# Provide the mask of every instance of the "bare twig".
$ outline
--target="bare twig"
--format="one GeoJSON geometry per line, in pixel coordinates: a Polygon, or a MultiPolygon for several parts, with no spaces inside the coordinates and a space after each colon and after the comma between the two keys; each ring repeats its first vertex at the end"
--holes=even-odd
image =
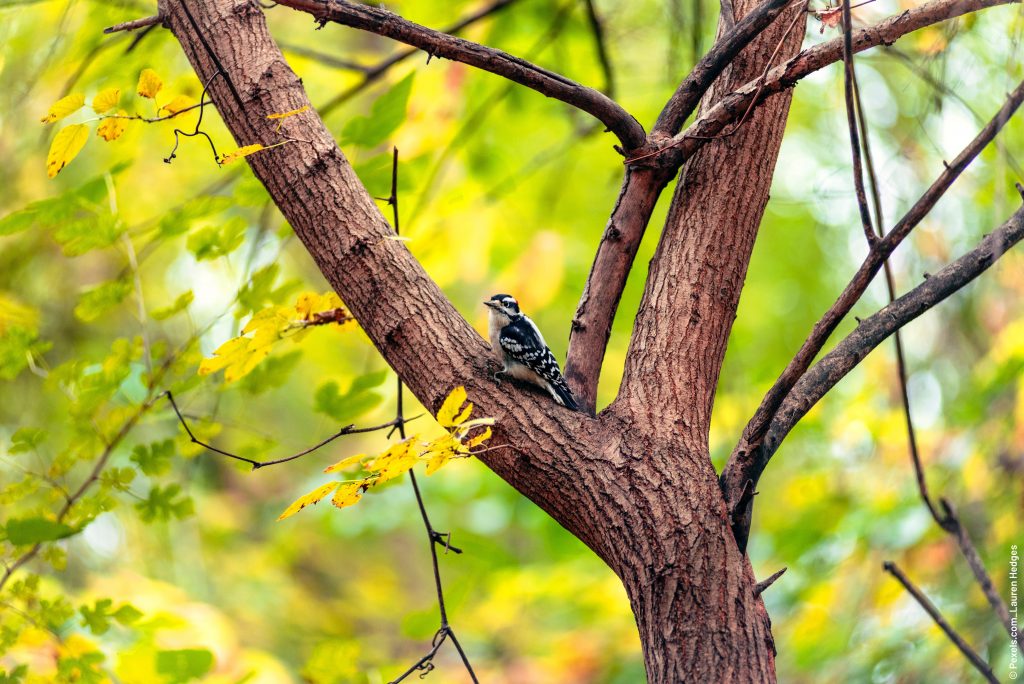
{"type": "MultiPolygon", "coordinates": [[[[195,436],[178,406],[171,392],[167,390],[157,397],[166,397],[191,442],[210,451],[232,459],[248,463],[255,470],[265,467],[292,461],[314,452],[333,441],[345,435],[366,433],[378,431],[394,427],[400,424],[397,419],[376,426],[359,428],[352,424],[343,427],[339,431],[315,444],[299,452],[286,457],[265,461],[259,461],[238,455],[221,449],[199,439],[195,436]]],[[[420,416],[415,416],[403,422],[408,422],[420,416]]]]}
{"type": "Polygon", "coordinates": [[[842,10],[843,37],[844,87],[844,97],[849,131],[855,192],[865,237],[870,247],[877,239],[873,226],[865,192],[857,109],[855,103],[854,93],[856,86],[855,66],[853,60],[850,0],[841,0],[842,10]]]}
{"type": "MultiPolygon", "coordinates": [[[[782,437],[793,425],[780,430],[773,423],[780,406],[801,379],[834,330],[859,300],[888,257],[929,212],[957,178],[997,134],[1024,100],[1024,81],[1013,92],[997,114],[944,170],[937,179],[888,234],[874,244],[867,257],[837,300],[816,324],[800,349],[763,399],[758,409],[748,423],[723,472],[721,480],[728,501],[734,501],[746,480],[757,480],[775,449],[763,447],[762,441],[770,428],[782,437]]],[[[741,532],[741,528],[749,526],[749,521],[734,521],[734,532],[741,532]]],[[[743,540],[745,545],[745,532],[736,537],[743,540]]]]}
{"type": "Polygon", "coordinates": [[[503,77],[578,108],[594,116],[618,137],[626,150],[632,150],[643,145],[646,139],[642,126],[618,104],[597,90],[583,86],[565,77],[502,51],[449,35],[411,22],[385,9],[335,0],[282,0],[279,4],[309,13],[321,23],[332,22],[367,31],[403,42],[423,50],[433,57],[440,57],[464,63],[503,77]]]}
{"type": "Polygon", "coordinates": [[[123,31],[133,31],[142,28],[152,27],[162,22],[162,17],[158,16],[151,16],[125,22],[108,27],[103,30],[103,34],[111,34],[123,31]]]}
{"type": "Polygon", "coordinates": [[[755,585],[754,592],[755,597],[759,596],[776,581],[787,571],[788,567],[783,567],[764,580],[760,581],[755,585]]]}
{"type": "MultiPolygon", "coordinates": [[[[680,164],[690,157],[709,140],[717,139],[717,134],[739,118],[749,109],[754,108],[772,95],[793,87],[799,80],[828,65],[841,60],[843,52],[843,38],[838,38],[809,48],[772,70],[763,78],[756,79],[726,95],[699,117],[693,124],[670,140],[659,141],[660,153],[645,156],[668,156],[661,164],[680,164]]],[[[852,52],[858,52],[880,45],[889,45],[904,35],[922,28],[989,7],[1017,3],[1022,0],[935,0],[887,19],[875,25],[852,31],[852,52]]]]}
{"type": "Polygon", "coordinates": [[[594,0],[584,0],[588,21],[595,44],[595,49],[605,80],[604,93],[611,98],[615,98],[615,73],[608,50],[603,21],[598,13],[594,0]]]}
{"type": "MultiPolygon", "coordinates": [[[[338,107],[380,79],[393,67],[421,51],[416,48],[411,48],[400,51],[373,66],[366,69],[364,77],[360,82],[338,94],[318,109],[322,117],[326,116],[338,107]]],[[[454,35],[483,19],[509,6],[519,0],[496,0],[496,1],[465,17],[453,24],[443,29],[444,33],[454,35]]]]}
{"type": "MultiPolygon", "coordinates": [[[[432,641],[432,648],[411,667],[389,684],[395,684],[405,679],[414,672],[421,671],[421,677],[433,669],[433,659],[446,638],[450,638],[458,653],[472,681],[476,684],[478,680],[472,667],[448,620],[439,565],[437,546],[442,545],[445,551],[462,552],[458,548],[451,546],[451,532],[443,533],[437,531],[432,527],[416,477],[414,470],[410,468],[409,475],[411,484],[428,538],[440,618],[440,626],[432,641]]],[[[396,235],[400,234],[398,186],[398,149],[394,146],[391,186],[391,191],[387,201],[392,209],[394,230],[396,235]]],[[[394,423],[401,439],[405,440],[404,397],[404,382],[397,376],[397,405],[394,423]]]]}
{"type": "Polygon", "coordinates": [[[990,666],[966,642],[950,625],[930,600],[909,579],[894,562],[886,561],[883,565],[883,569],[897,579],[900,583],[929,615],[937,625],[957,647],[969,661],[983,676],[987,681],[998,684],[990,666]]]}
{"type": "Polygon", "coordinates": [[[652,131],[669,136],[676,134],[685,121],[696,108],[701,98],[715,80],[737,55],[767,27],[791,4],[794,0],[766,0],[728,30],[724,34],[698,62],[677,88],[659,115],[652,131]]]}
{"type": "Polygon", "coordinates": [[[783,402],[761,447],[754,456],[753,461],[758,467],[752,469],[750,473],[759,475],[770,456],[792,428],[806,413],[819,400],[872,350],[893,333],[965,286],[990,267],[1006,251],[1024,238],[1024,206],[1015,212],[1004,224],[984,237],[978,247],[963,255],[875,314],[862,320],[856,329],[841,341],[817,363],[805,373],[783,402]]]}

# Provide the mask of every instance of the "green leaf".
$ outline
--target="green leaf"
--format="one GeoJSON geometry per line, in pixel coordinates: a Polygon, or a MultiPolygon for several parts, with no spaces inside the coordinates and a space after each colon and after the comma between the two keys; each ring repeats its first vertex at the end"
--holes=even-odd
{"type": "Polygon", "coordinates": [[[81,625],[88,628],[93,634],[100,635],[105,634],[109,629],[110,625],[109,616],[113,601],[108,598],[96,600],[94,607],[82,606],[79,611],[82,617],[81,621],[81,625]]]}
{"type": "Polygon", "coordinates": [[[82,293],[74,310],[75,316],[84,322],[90,322],[97,319],[112,308],[124,301],[132,290],[132,283],[127,280],[117,280],[101,284],[82,293]]]}
{"type": "Polygon", "coordinates": [[[47,433],[44,429],[38,428],[23,427],[17,430],[12,436],[12,445],[8,452],[13,454],[31,451],[46,439],[47,433]]]}
{"type": "Polygon", "coordinates": [[[407,106],[412,87],[414,72],[411,72],[388,91],[376,99],[372,106],[370,115],[366,117],[361,116],[352,118],[344,128],[342,134],[342,142],[368,148],[374,147],[384,142],[401,124],[405,120],[407,106]]]}
{"type": "Polygon", "coordinates": [[[106,214],[95,214],[75,219],[70,219],[57,228],[54,234],[54,239],[60,244],[65,255],[72,257],[80,256],[93,250],[109,247],[119,238],[122,232],[120,225],[113,216],[106,214]]]}
{"type": "Polygon", "coordinates": [[[7,539],[11,544],[18,546],[27,545],[62,539],[78,533],[80,529],[58,522],[42,518],[27,518],[25,519],[12,519],[8,521],[5,528],[7,539]]]}
{"type": "Polygon", "coordinates": [[[255,395],[282,386],[288,379],[302,357],[302,351],[297,349],[281,355],[271,355],[238,382],[239,388],[248,394],[255,395]]]}
{"type": "Polygon", "coordinates": [[[175,453],[174,441],[170,439],[146,445],[136,445],[129,459],[145,474],[149,476],[161,475],[169,470],[175,453]]]}
{"type": "Polygon", "coordinates": [[[182,519],[192,514],[194,509],[192,499],[186,495],[182,494],[180,485],[172,484],[164,488],[156,486],[151,489],[146,499],[137,503],[135,507],[139,512],[141,518],[144,522],[167,521],[173,518],[182,519]]]}
{"type": "Polygon", "coordinates": [[[209,650],[203,649],[182,649],[176,650],[157,651],[156,664],[158,673],[168,677],[173,684],[190,681],[201,677],[212,669],[214,662],[213,654],[209,650]]]}
{"type": "Polygon", "coordinates": [[[171,237],[187,232],[191,227],[194,221],[207,218],[229,209],[233,205],[232,198],[216,195],[197,197],[196,198],[169,212],[161,219],[159,227],[159,235],[164,238],[171,237]]]}
{"type": "Polygon", "coordinates": [[[0,379],[7,380],[12,380],[19,375],[21,371],[28,367],[28,359],[30,355],[35,356],[40,355],[50,348],[50,344],[39,340],[37,334],[33,331],[20,326],[10,326],[0,336],[0,379]]]}
{"type": "Polygon", "coordinates": [[[380,385],[387,376],[387,369],[362,376],[353,381],[349,388],[344,394],[340,393],[338,384],[333,381],[327,382],[319,387],[314,396],[314,410],[330,417],[340,423],[348,422],[358,417],[378,405],[383,400],[380,395],[369,390],[380,385]]]}
{"type": "Polygon", "coordinates": [[[194,295],[192,290],[188,290],[177,297],[174,302],[170,306],[155,310],[150,314],[153,319],[158,320],[164,320],[173,316],[185,310],[194,300],[194,295]]]}
{"type": "Polygon", "coordinates": [[[28,666],[23,664],[22,664],[9,671],[0,671],[0,684],[22,684],[26,675],[28,674],[28,666]]]}
{"type": "Polygon", "coordinates": [[[235,318],[240,319],[251,313],[259,311],[271,305],[280,305],[300,286],[300,282],[296,280],[289,280],[278,287],[274,287],[279,271],[278,264],[271,264],[254,272],[249,281],[238,291],[238,304],[235,310],[235,318]]]}
{"type": "Polygon", "coordinates": [[[143,614],[140,610],[129,604],[123,604],[110,616],[120,624],[125,627],[130,626],[142,618],[143,614]]]}
{"type": "Polygon", "coordinates": [[[197,260],[208,260],[228,255],[242,244],[247,226],[245,220],[240,217],[235,217],[220,226],[207,226],[196,231],[189,236],[186,244],[197,260]]]}

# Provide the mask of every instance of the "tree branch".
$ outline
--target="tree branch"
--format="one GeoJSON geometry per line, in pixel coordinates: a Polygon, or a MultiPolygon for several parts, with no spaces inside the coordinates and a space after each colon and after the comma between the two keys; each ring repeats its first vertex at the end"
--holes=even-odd
{"type": "Polygon", "coordinates": [[[840,342],[802,377],[783,402],[760,448],[754,451],[748,478],[755,482],[771,457],[787,434],[808,411],[851,370],[885,339],[902,327],[961,289],[990,267],[1004,252],[1024,238],[1024,206],[1006,222],[983,239],[978,247],[957,259],[875,314],[863,320],[854,331],[840,342]]]}
{"type": "MultiPolygon", "coordinates": [[[[687,159],[728,125],[739,119],[753,104],[755,108],[771,96],[794,87],[799,80],[841,59],[843,52],[843,38],[837,38],[804,50],[783,64],[771,70],[764,78],[751,81],[721,98],[685,130],[670,140],[655,141],[659,150],[628,161],[636,164],[644,159],[662,157],[687,159]]],[[[851,37],[853,53],[860,52],[879,45],[889,45],[906,34],[937,23],[990,7],[1021,2],[1021,0],[935,0],[887,19],[875,25],[854,31],[851,37]]],[[[658,164],[673,163],[659,158],[658,164]]],[[[648,161],[644,165],[655,163],[648,161]]]]}
{"type": "MultiPolygon", "coordinates": [[[[615,540],[608,539],[584,503],[596,500],[598,460],[586,460],[604,441],[599,423],[581,414],[557,408],[546,395],[505,384],[497,391],[491,376],[496,362],[487,344],[456,310],[401,241],[395,240],[393,230],[357,177],[317,113],[313,109],[285,120],[285,133],[298,142],[252,154],[245,159],[324,274],[378,350],[427,409],[435,413],[451,389],[462,384],[482,413],[496,419],[495,431],[503,443],[518,446],[490,451],[479,459],[606,559],[613,557],[615,540]]],[[[281,137],[268,115],[302,108],[310,103],[300,81],[288,66],[269,33],[263,13],[248,0],[163,0],[160,8],[202,82],[219,70],[224,75],[211,83],[209,95],[238,144],[271,143],[281,137]]]]}
{"type": "MultiPolygon", "coordinates": [[[[993,118],[950,164],[946,164],[942,173],[888,234],[874,244],[865,260],[837,300],[815,325],[807,339],[765,396],[754,415],[745,427],[742,435],[722,473],[721,481],[728,502],[734,503],[748,478],[755,485],[774,448],[765,453],[762,442],[780,406],[803,376],[830,336],[861,297],[888,257],[931,210],[956,179],[992,140],[1024,101],[1024,81],[1022,81],[993,118]]],[[[740,520],[734,520],[734,529],[743,548],[749,526],[749,506],[740,520]]]]}
{"type": "MultiPolygon", "coordinates": [[[[318,109],[322,117],[326,117],[341,105],[377,81],[393,67],[420,51],[415,48],[401,50],[372,66],[365,68],[362,80],[333,97],[318,109]]],[[[511,5],[519,0],[496,0],[496,1],[464,17],[453,24],[443,29],[445,34],[456,34],[479,21],[511,5]]]]}
{"type": "MultiPolygon", "coordinates": [[[[652,134],[675,135],[689,116],[695,111],[704,94],[715,80],[743,49],[780,15],[794,0],[766,0],[732,26],[722,35],[682,81],[661,112],[652,130],[652,134]]],[[[726,11],[723,7],[723,18],[726,11]]]]}
{"type": "Polygon", "coordinates": [[[576,107],[600,120],[617,137],[626,151],[638,149],[645,143],[646,137],[642,126],[618,104],[597,90],[583,86],[561,75],[504,52],[443,33],[411,22],[385,9],[366,5],[357,5],[341,0],[281,0],[278,4],[309,13],[320,23],[333,22],[388,37],[424,50],[430,57],[440,57],[467,64],[500,76],[576,107]]]}
{"type": "Polygon", "coordinates": [[[999,684],[988,663],[983,660],[949,624],[934,605],[909,579],[896,564],[887,560],[883,565],[883,569],[892,575],[913,597],[968,660],[985,678],[990,683],[999,684]]]}

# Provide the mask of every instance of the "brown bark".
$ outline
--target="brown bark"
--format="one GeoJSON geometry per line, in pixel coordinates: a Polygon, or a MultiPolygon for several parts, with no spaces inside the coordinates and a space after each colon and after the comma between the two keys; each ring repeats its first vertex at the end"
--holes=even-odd
{"type": "MultiPolygon", "coordinates": [[[[595,418],[556,407],[545,395],[493,382],[490,349],[453,307],[390,228],[319,117],[313,110],[286,119],[283,132],[294,141],[247,157],[248,162],[332,286],[336,289],[379,351],[426,408],[435,411],[452,387],[463,384],[480,411],[497,419],[493,444],[513,445],[482,455],[481,460],[595,551],[622,580],[637,619],[649,681],[660,683],[685,681],[774,682],[774,650],[769,621],[752,571],[730,530],[730,515],[707,450],[711,404],[748,262],[765,205],[789,105],[788,92],[767,99],[734,137],[704,145],[697,154],[630,168],[601,246],[573,328],[600,342],[595,357],[570,356],[567,371],[592,409],[597,377],[614,310],[655,202],[683,158],[689,158],[651,267],[630,346],[623,385],[614,404],[595,418]]],[[[308,106],[308,96],[269,35],[259,4],[247,0],[160,0],[160,10],[239,145],[271,144],[281,139],[268,115],[308,106]]],[[[620,118],[617,104],[508,55],[448,38],[365,6],[291,0],[287,4],[317,12],[331,11],[355,25],[366,24],[459,56],[542,91],[551,88],[601,119],[613,119],[633,148],[639,125],[620,118]]],[[[791,20],[795,7],[734,58],[705,99],[705,106],[759,75],[791,20]]],[[[781,46],[782,60],[795,53],[803,33],[802,19],[781,46]]],[[[740,29],[755,0],[737,0],[734,7],[740,29]]],[[[671,127],[642,141],[646,150],[670,140],[671,127]]],[[[686,111],[685,97],[673,112],[686,111]]]]}

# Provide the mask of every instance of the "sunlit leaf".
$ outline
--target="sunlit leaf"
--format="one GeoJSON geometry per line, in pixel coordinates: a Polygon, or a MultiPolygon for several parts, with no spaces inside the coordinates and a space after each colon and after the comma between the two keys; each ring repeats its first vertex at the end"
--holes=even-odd
{"type": "Polygon", "coordinates": [[[340,482],[331,482],[321,486],[297,499],[278,517],[279,521],[290,517],[309,505],[313,505],[317,503],[333,491],[338,488],[340,482]]]}
{"type": "Polygon", "coordinates": [[[192,289],[187,291],[178,296],[170,306],[154,310],[150,315],[156,320],[164,320],[173,316],[185,310],[195,299],[192,289]]]}
{"type": "Polygon", "coordinates": [[[351,119],[342,131],[342,143],[349,143],[369,148],[383,143],[401,124],[405,120],[407,106],[413,83],[414,71],[410,73],[372,103],[370,116],[358,116],[351,119]]]}
{"type": "Polygon", "coordinates": [[[457,416],[462,406],[466,402],[467,396],[467,392],[463,386],[458,386],[451,391],[444,401],[436,416],[437,422],[443,427],[452,427],[457,416]]]}
{"type": "Polygon", "coordinates": [[[93,98],[92,105],[93,110],[98,114],[103,114],[114,108],[119,104],[121,93],[120,88],[111,87],[101,91],[93,98]]]}
{"type": "Polygon", "coordinates": [[[62,98],[52,105],[45,116],[41,118],[41,123],[51,123],[64,118],[69,115],[75,112],[84,106],[85,99],[83,94],[79,93],[73,93],[62,98]]]}
{"type": "Polygon", "coordinates": [[[47,157],[47,174],[49,178],[53,178],[69,163],[78,155],[88,140],[88,127],[84,124],[74,124],[61,129],[53,139],[47,157]]]}
{"type": "Polygon", "coordinates": [[[6,522],[5,529],[7,540],[16,546],[33,544],[61,539],[71,536],[81,531],[69,525],[47,519],[35,517],[37,518],[11,519],[6,522]]]}
{"type": "Polygon", "coordinates": [[[177,95],[164,104],[159,107],[158,113],[165,112],[169,114],[177,114],[197,105],[198,101],[191,97],[186,95],[177,95]]]}
{"type": "Polygon", "coordinates": [[[172,684],[180,684],[201,678],[211,670],[214,664],[213,653],[206,649],[179,649],[177,650],[162,650],[157,653],[156,661],[157,671],[162,675],[172,684]]]}
{"type": "Polygon", "coordinates": [[[241,147],[231,152],[223,154],[220,158],[219,163],[225,165],[232,163],[238,160],[266,149],[262,144],[255,143],[241,147]]]}
{"type": "Polygon", "coordinates": [[[350,506],[356,503],[361,499],[363,483],[358,481],[356,482],[349,482],[340,484],[337,489],[331,501],[333,505],[339,508],[350,506]]]}
{"type": "MultiPolygon", "coordinates": [[[[126,127],[126,120],[115,117],[108,117],[103,120],[97,128],[97,135],[108,142],[118,139],[122,134],[126,127]]],[[[118,114],[123,115],[123,109],[118,114]]]]}
{"type": "Polygon", "coordinates": [[[145,68],[140,74],[137,86],[137,91],[140,96],[151,99],[155,98],[157,94],[161,89],[164,84],[158,74],[150,68],[145,68]]]}
{"type": "Polygon", "coordinates": [[[347,469],[359,464],[362,460],[367,457],[363,454],[358,454],[341,460],[331,465],[324,469],[324,473],[329,473],[347,469]]]}

